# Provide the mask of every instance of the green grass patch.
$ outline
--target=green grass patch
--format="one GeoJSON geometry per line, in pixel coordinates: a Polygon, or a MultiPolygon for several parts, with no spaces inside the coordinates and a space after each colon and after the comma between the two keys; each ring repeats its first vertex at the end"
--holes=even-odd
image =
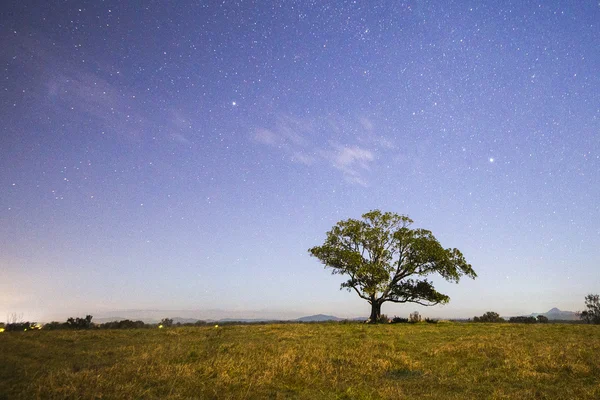
{"type": "Polygon", "coordinates": [[[0,399],[62,399],[66,398],[103,399],[160,398],[165,399],[210,398],[243,399],[403,399],[425,398],[439,399],[504,398],[565,399],[600,399],[600,326],[549,324],[475,324],[459,323],[376,325],[323,323],[317,324],[231,325],[219,327],[187,327],[164,329],[17,332],[0,334],[0,399]]]}

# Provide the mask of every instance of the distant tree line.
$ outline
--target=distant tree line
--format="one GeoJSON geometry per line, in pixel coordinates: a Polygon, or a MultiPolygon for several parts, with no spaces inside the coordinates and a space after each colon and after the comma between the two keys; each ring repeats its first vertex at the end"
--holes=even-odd
{"type": "MultiPolygon", "coordinates": [[[[204,326],[212,323],[201,320],[191,323],[174,323],[173,319],[164,318],[158,323],[149,324],[140,320],[134,321],[127,319],[96,324],[92,322],[93,316],[88,314],[84,317],[70,317],[64,322],[54,321],[43,325],[35,322],[22,321],[22,315],[10,314],[6,323],[0,323],[0,332],[42,330],[78,330],[101,329],[117,329],[166,328],[174,326],[204,326]]],[[[600,324],[600,295],[590,294],[585,297],[586,310],[579,313],[581,321],[592,324],[600,324]]],[[[418,312],[410,313],[409,318],[396,317],[389,319],[385,314],[380,314],[377,322],[384,323],[416,323],[422,321],[421,316],[418,312]]],[[[549,322],[548,318],[542,314],[536,317],[526,316],[509,317],[508,322],[532,324],[549,322]]],[[[475,316],[472,320],[473,322],[494,323],[507,322],[497,312],[489,311],[480,316],[475,316]]],[[[251,322],[237,321],[222,321],[218,324],[225,325],[266,324],[275,322],[280,323],[295,323],[295,321],[255,321],[251,322]]],[[[425,318],[426,323],[438,323],[436,319],[425,318]]],[[[339,323],[357,322],[349,320],[344,320],[339,323]]],[[[559,321],[565,323],[574,321],[559,321]]]]}
{"type": "Polygon", "coordinates": [[[160,321],[160,323],[146,323],[140,320],[128,320],[130,319],[112,321],[103,323],[92,323],[93,316],[88,315],[84,318],[68,318],[66,322],[58,322],[54,321],[43,325],[43,330],[69,330],[104,329],[134,329],[162,327],[181,326],[200,326],[207,325],[208,322],[199,320],[193,323],[173,323],[172,319],[165,318],[160,321]]]}
{"type": "MultiPolygon", "coordinates": [[[[531,324],[538,323],[548,323],[548,318],[543,315],[538,315],[537,317],[531,316],[524,316],[510,317],[508,322],[513,323],[527,323],[531,324]]],[[[480,316],[476,316],[473,318],[473,322],[494,323],[501,323],[507,321],[495,312],[489,311],[480,316]]]]}
{"type": "Polygon", "coordinates": [[[200,320],[193,323],[174,323],[172,319],[164,318],[158,323],[146,323],[140,320],[128,320],[130,319],[112,321],[103,323],[92,323],[93,315],[87,315],[84,317],[70,317],[64,322],[53,321],[42,325],[36,322],[20,321],[15,317],[10,317],[8,323],[0,323],[0,329],[9,332],[20,331],[37,330],[41,329],[46,330],[79,330],[102,329],[134,329],[162,327],[183,326],[203,326],[210,323],[200,320]]]}
{"type": "Polygon", "coordinates": [[[546,316],[542,315],[538,315],[537,317],[529,316],[523,316],[511,317],[509,318],[509,322],[514,323],[527,323],[531,324],[536,323],[548,323],[548,319],[546,316]]]}
{"type": "Polygon", "coordinates": [[[10,322],[2,325],[5,325],[1,328],[8,332],[13,331],[22,331],[35,330],[40,329],[40,325],[35,322],[32,322],[27,321],[23,322],[10,322]]]}

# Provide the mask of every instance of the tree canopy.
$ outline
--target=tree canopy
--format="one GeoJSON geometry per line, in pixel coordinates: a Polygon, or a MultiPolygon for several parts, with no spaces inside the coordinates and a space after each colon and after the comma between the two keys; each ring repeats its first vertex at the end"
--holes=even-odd
{"type": "Polygon", "coordinates": [[[590,294],[585,297],[585,303],[587,308],[588,309],[580,313],[580,318],[587,323],[600,324],[600,295],[594,294],[590,294]]]}
{"type": "Polygon", "coordinates": [[[473,278],[477,275],[457,248],[444,249],[431,232],[424,229],[410,229],[413,222],[408,216],[377,210],[373,210],[362,215],[362,219],[349,219],[338,222],[327,234],[323,245],[310,248],[309,253],[318,259],[335,274],[345,275],[349,278],[341,284],[341,288],[356,292],[359,297],[369,302],[372,307],[370,321],[374,322],[380,317],[382,304],[387,301],[397,303],[415,303],[427,306],[446,303],[450,300],[448,296],[437,291],[425,277],[434,273],[451,282],[458,282],[463,275],[473,278]]]}
{"type": "Polygon", "coordinates": [[[479,317],[475,316],[473,319],[473,322],[491,322],[496,323],[501,322],[505,322],[505,320],[497,313],[492,311],[488,311],[481,316],[479,317]]]}

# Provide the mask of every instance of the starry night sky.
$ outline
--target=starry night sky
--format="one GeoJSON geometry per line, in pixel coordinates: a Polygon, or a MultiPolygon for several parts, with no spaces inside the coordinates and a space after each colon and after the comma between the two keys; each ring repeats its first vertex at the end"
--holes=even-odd
{"type": "Polygon", "coordinates": [[[445,247],[459,247],[480,277],[456,285],[433,279],[452,299],[449,305],[431,308],[384,304],[383,313],[404,316],[415,309],[430,317],[470,317],[491,310],[510,316],[552,309],[581,310],[585,294],[600,292],[600,11],[598,1],[221,1],[175,1],[144,1],[23,1],[1,6],[0,15],[0,129],[0,316],[14,312],[36,320],[129,309],[208,310],[285,317],[324,313],[350,317],[368,314],[368,305],[354,294],[338,290],[342,278],[330,275],[306,250],[322,243],[332,224],[376,208],[410,215],[416,226],[431,230],[445,247]]]}

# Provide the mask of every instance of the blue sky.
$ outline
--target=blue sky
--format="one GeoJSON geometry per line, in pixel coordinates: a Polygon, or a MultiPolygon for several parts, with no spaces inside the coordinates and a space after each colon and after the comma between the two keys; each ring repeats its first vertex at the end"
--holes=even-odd
{"type": "Polygon", "coordinates": [[[392,1],[186,2],[66,2],[57,4],[27,1],[5,7],[0,27],[1,55],[0,120],[0,314],[21,313],[28,319],[44,320],[88,313],[96,315],[124,309],[192,310],[286,317],[323,313],[345,316],[368,315],[369,307],[354,294],[337,290],[342,278],[330,275],[306,250],[321,243],[332,224],[376,208],[410,215],[416,226],[431,229],[445,247],[459,247],[480,277],[454,285],[439,282],[439,289],[451,297],[450,305],[431,308],[384,304],[383,313],[404,315],[416,309],[429,316],[468,317],[492,310],[506,316],[552,309],[582,310],[585,295],[600,291],[600,7],[589,1],[401,2],[392,1]]]}

